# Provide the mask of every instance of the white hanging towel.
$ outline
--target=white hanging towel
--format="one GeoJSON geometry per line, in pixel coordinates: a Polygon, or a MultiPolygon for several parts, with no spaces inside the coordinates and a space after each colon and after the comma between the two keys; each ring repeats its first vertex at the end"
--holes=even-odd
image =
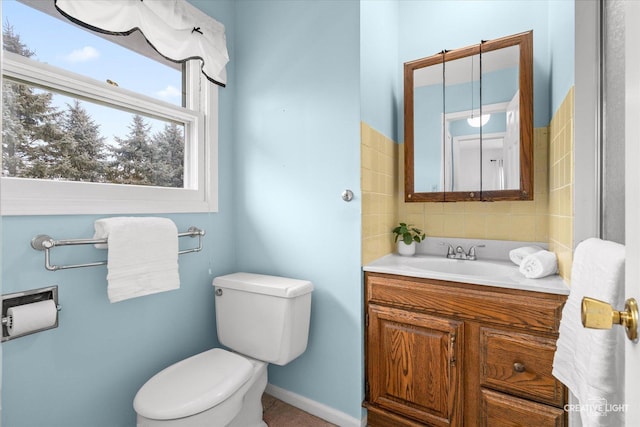
{"type": "Polygon", "coordinates": [[[112,303],[131,298],[177,289],[180,285],[178,269],[178,234],[176,225],[170,219],[153,217],[115,217],[95,220],[95,238],[108,238],[107,274],[109,299],[112,303]]]}
{"type": "Polygon", "coordinates": [[[624,275],[625,247],[613,242],[592,238],[584,241],[576,248],[573,261],[570,294],[563,309],[552,374],[569,388],[579,401],[579,407],[572,409],[579,412],[584,427],[601,426],[624,426],[624,397],[619,386],[623,383],[624,361],[624,328],[615,326],[610,330],[599,330],[583,328],[581,321],[581,304],[583,296],[587,296],[607,302],[613,305],[615,309],[620,309],[624,298],[624,275]]]}

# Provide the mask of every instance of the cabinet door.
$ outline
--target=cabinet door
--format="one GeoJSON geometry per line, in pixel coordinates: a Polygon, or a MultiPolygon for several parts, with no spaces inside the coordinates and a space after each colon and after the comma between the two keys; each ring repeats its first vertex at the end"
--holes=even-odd
{"type": "Polygon", "coordinates": [[[368,374],[370,390],[370,402],[380,407],[433,426],[449,426],[461,423],[461,379],[459,373],[462,366],[463,323],[452,320],[394,308],[370,305],[368,312],[369,316],[368,337],[368,374]]]}

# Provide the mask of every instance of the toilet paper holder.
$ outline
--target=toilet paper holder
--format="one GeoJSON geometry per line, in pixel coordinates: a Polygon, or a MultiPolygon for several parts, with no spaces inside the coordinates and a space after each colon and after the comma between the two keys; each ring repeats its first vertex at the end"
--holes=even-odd
{"type": "Polygon", "coordinates": [[[7,312],[10,308],[42,301],[53,300],[58,312],[62,308],[58,303],[58,286],[51,286],[47,287],[1,295],[1,317],[2,335],[0,342],[4,342],[13,339],[50,329],[58,327],[58,315],[53,325],[43,328],[31,331],[23,334],[10,336],[8,331],[9,319],[7,312]]]}

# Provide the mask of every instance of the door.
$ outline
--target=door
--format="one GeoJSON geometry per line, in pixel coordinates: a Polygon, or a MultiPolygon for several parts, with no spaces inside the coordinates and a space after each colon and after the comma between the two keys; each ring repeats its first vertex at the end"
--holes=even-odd
{"type": "MultiPolygon", "coordinates": [[[[640,216],[640,170],[640,114],[640,51],[636,48],[640,43],[640,28],[637,24],[640,20],[640,2],[629,1],[625,2],[626,10],[625,18],[626,36],[625,80],[626,84],[625,114],[626,118],[625,149],[626,154],[625,175],[626,186],[625,195],[626,202],[625,223],[626,259],[625,267],[626,298],[634,298],[640,301],[640,224],[638,220],[640,216]]],[[[625,400],[628,405],[625,409],[626,426],[630,427],[638,424],[640,417],[640,345],[626,339],[625,348],[625,379],[619,383],[625,384],[625,400]]]]}
{"type": "Polygon", "coordinates": [[[372,404],[420,422],[439,427],[456,426],[461,424],[461,377],[458,370],[463,365],[462,348],[463,338],[462,334],[463,326],[462,322],[395,308],[373,305],[369,305],[368,349],[368,374],[370,390],[369,400],[372,404]]]}

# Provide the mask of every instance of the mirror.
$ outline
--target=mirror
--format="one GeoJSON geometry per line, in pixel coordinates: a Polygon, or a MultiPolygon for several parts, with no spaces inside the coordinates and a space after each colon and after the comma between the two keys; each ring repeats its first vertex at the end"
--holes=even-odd
{"type": "Polygon", "coordinates": [[[450,51],[444,51],[434,56],[405,63],[405,201],[456,201],[533,200],[533,128],[532,31],[450,51]]]}

